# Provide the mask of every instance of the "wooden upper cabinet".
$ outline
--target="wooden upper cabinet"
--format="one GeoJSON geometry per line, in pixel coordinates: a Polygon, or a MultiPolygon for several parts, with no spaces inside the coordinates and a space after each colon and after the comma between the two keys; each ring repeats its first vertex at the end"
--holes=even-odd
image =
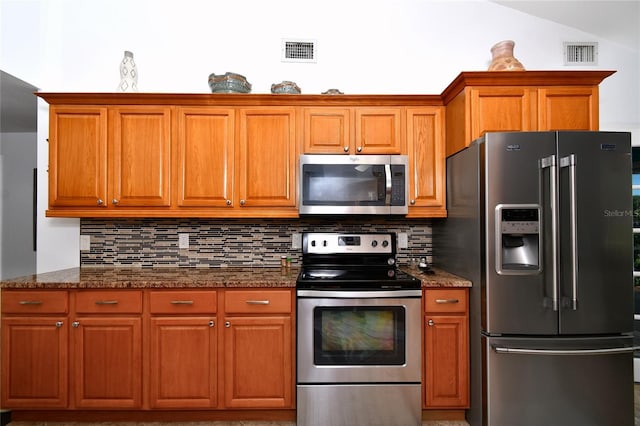
{"type": "Polygon", "coordinates": [[[355,152],[351,144],[351,110],[348,108],[339,108],[325,107],[323,108],[305,108],[303,111],[303,118],[304,126],[303,135],[304,145],[303,152],[307,154],[321,154],[332,153],[339,154],[355,152]]]}
{"type": "Polygon", "coordinates": [[[349,152],[352,154],[402,154],[406,153],[406,148],[404,143],[403,134],[402,108],[387,108],[372,107],[368,108],[355,108],[355,135],[354,146],[355,152],[349,152]]]}
{"type": "Polygon", "coordinates": [[[407,131],[407,148],[409,163],[409,210],[408,217],[446,217],[446,204],[445,199],[446,191],[445,174],[446,161],[445,156],[444,107],[423,107],[421,108],[411,108],[406,110],[407,131]]]}
{"type": "Polygon", "coordinates": [[[111,181],[111,196],[108,202],[114,206],[131,207],[170,206],[171,118],[171,111],[169,107],[156,107],[136,106],[134,107],[117,107],[110,109],[111,165],[112,170],[111,181]]]}
{"type": "Polygon", "coordinates": [[[296,129],[296,112],[294,108],[255,108],[239,109],[239,134],[236,179],[238,186],[239,204],[241,208],[258,207],[286,207],[296,211],[296,168],[298,155],[296,129]]]}
{"type": "Polygon", "coordinates": [[[177,108],[176,170],[175,170],[177,206],[216,207],[226,207],[233,205],[235,158],[235,110],[227,108],[194,108],[177,108]]]}
{"type": "Polygon", "coordinates": [[[552,87],[540,88],[538,91],[538,130],[598,130],[599,117],[598,106],[599,104],[598,87],[552,87]]]}
{"type": "Polygon", "coordinates": [[[96,207],[103,204],[107,197],[107,108],[98,106],[58,106],[54,105],[50,107],[49,156],[49,206],[77,206],[96,207]]]}
{"type": "Polygon", "coordinates": [[[447,156],[466,147],[473,141],[487,132],[506,131],[586,130],[595,131],[599,129],[599,112],[598,86],[603,79],[611,75],[614,71],[539,71],[503,72],[463,72],[445,90],[442,95],[446,110],[447,156]]]}

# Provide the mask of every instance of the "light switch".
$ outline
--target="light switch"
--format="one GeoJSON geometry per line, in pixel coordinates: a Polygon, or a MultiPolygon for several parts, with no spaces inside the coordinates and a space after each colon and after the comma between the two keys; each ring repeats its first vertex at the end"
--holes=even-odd
{"type": "Polygon", "coordinates": [[[189,247],[189,234],[187,233],[179,233],[178,236],[179,249],[188,249],[189,247]]]}
{"type": "Polygon", "coordinates": [[[295,234],[292,234],[292,249],[300,249],[302,244],[301,238],[301,234],[297,233],[293,233],[295,234]]]}
{"type": "Polygon", "coordinates": [[[406,233],[399,233],[398,235],[398,239],[397,244],[398,242],[398,248],[404,249],[408,248],[408,234],[406,233]]]}
{"type": "Polygon", "coordinates": [[[89,251],[90,249],[90,235],[80,235],[80,251],[89,251]]]}

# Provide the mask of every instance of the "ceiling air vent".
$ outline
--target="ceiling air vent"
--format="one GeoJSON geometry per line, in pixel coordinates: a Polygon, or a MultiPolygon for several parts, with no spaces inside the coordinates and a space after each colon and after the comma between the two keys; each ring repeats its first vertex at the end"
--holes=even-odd
{"type": "Polygon", "coordinates": [[[598,42],[564,42],[564,65],[597,65],[598,47],[598,42]]]}
{"type": "Polygon", "coordinates": [[[317,62],[317,42],[314,40],[304,40],[282,39],[281,58],[282,62],[310,62],[314,63],[317,62]]]}

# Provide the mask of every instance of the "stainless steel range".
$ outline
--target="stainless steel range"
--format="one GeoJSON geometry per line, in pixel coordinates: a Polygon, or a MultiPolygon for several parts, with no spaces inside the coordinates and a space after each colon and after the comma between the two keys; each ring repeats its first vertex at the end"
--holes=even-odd
{"type": "Polygon", "coordinates": [[[303,265],[297,280],[297,423],[302,426],[321,425],[421,425],[421,281],[396,268],[396,238],[394,233],[361,234],[307,233],[303,235],[303,265]]]}

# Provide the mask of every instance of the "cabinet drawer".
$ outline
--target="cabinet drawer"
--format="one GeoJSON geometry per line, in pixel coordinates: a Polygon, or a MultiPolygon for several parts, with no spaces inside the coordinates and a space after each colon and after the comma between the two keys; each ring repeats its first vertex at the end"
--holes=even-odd
{"type": "Polygon", "coordinates": [[[182,314],[201,313],[208,314],[217,312],[217,295],[215,291],[151,291],[149,299],[151,314],[182,314]]]}
{"type": "Polygon", "coordinates": [[[466,313],[468,308],[468,294],[467,289],[459,289],[461,288],[451,289],[429,289],[425,290],[425,312],[445,312],[449,313],[453,312],[462,313],[466,313]]]}
{"type": "Polygon", "coordinates": [[[225,313],[291,313],[291,292],[287,290],[277,290],[273,291],[265,290],[256,290],[246,291],[229,291],[225,292],[225,313]]]}
{"type": "Polygon", "coordinates": [[[76,305],[75,312],[80,313],[142,313],[142,291],[114,290],[102,290],[98,291],[88,290],[82,290],[75,293],[75,299],[76,305]]]}
{"type": "Polygon", "coordinates": [[[1,295],[2,303],[2,314],[10,313],[17,314],[48,314],[52,313],[63,314],[68,312],[68,295],[66,291],[8,291],[4,290],[1,295]]]}

